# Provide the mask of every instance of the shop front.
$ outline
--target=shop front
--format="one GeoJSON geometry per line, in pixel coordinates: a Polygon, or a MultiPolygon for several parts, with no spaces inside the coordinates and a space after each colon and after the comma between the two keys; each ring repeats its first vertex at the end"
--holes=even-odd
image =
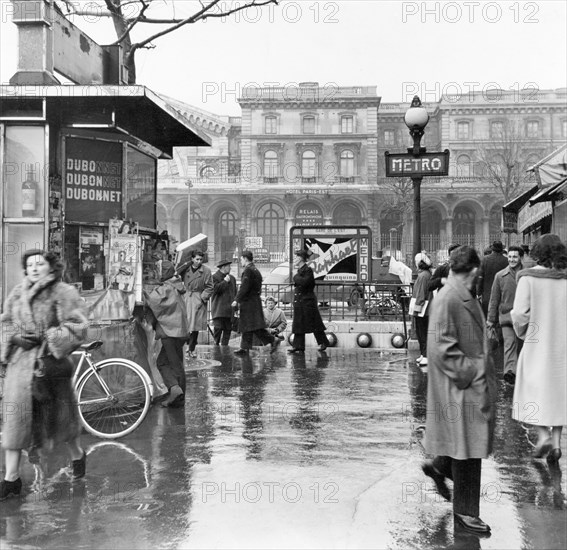
{"type": "Polygon", "coordinates": [[[127,317],[135,302],[141,301],[143,284],[157,281],[159,262],[169,254],[167,235],[156,226],[156,168],[158,158],[171,158],[173,146],[210,146],[210,139],[187,121],[161,97],[142,86],[0,86],[0,167],[2,179],[0,240],[2,244],[2,266],[0,272],[2,302],[10,291],[22,279],[21,258],[25,251],[34,248],[47,248],[59,252],[66,264],[66,280],[77,287],[88,301],[96,301],[104,291],[115,290],[127,294],[124,310],[107,311],[110,319],[127,317]]]}

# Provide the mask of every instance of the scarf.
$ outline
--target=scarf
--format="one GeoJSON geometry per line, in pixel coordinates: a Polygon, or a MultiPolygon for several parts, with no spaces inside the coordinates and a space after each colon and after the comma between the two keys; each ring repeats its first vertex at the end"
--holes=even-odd
{"type": "Polygon", "coordinates": [[[553,268],[529,268],[519,272],[517,276],[517,280],[524,276],[531,276],[536,278],[559,279],[567,279],[567,270],[561,270],[553,268]]]}

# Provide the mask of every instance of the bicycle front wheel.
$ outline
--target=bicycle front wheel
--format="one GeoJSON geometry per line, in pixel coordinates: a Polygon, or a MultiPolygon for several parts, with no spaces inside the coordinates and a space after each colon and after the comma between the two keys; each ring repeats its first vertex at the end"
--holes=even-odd
{"type": "Polygon", "coordinates": [[[94,368],[85,372],[78,384],[77,395],[79,415],[87,431],[98,437],[109,439],[115,439],[130,433],[140,425],[148,412],[151,401],[151,391],[144,372],[139,366],[115,359],[109,359],[97,363],[94,368]]]}

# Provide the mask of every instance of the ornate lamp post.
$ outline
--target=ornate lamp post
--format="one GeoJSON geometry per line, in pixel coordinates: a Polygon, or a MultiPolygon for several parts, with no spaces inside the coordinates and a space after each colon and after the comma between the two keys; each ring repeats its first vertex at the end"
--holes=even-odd
{"type": "MultiPolygon", "coordinates": [[[[426,148],[420,146],[421,140],[424,134],[424,130],[429,121],[429,115],[426,110],[422,105],[420,98],[416,95],[413,99],[411,104],[404,117],[405,124],[409,128],[410,134],[413,139],[413,148],[410,150],[414,158],[419,158],[421,154],[426,152],[426,148]]],[[[423,176],[411,176],[413,186],[414,202],[413,250],[414,256],[421,251],[421,204],[420,189],[423,176]]]]}

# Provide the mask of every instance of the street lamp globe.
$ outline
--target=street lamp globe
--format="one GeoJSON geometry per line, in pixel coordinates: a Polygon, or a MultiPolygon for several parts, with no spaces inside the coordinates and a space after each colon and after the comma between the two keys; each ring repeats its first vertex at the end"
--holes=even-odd
{"type": "Polygon", "coordinates": [[[404,121],[407,127],[411,130],[423,130],[428,123],[430,117],[426,109],[422,105],[421,101],[416,94],[413,99],[411,104],[404,117],[404,121]]]}

